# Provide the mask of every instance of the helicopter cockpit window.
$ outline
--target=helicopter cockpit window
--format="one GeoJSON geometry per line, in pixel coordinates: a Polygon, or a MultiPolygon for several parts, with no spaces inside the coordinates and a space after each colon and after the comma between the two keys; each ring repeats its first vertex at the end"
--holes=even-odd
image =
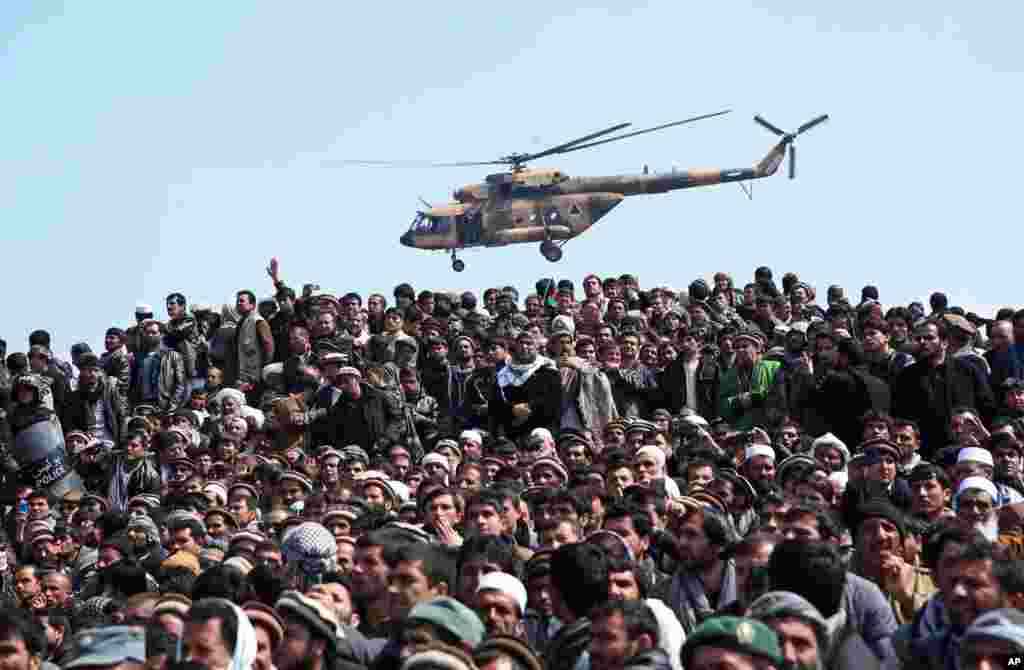
{"type": "Polygon", "coordinates": [[[421,213],[414,219],[412,226],[413,230],[418,233],[429,234],[439,234],[446,233],[450,230],[451,217],[436,217],[421,213]]]}

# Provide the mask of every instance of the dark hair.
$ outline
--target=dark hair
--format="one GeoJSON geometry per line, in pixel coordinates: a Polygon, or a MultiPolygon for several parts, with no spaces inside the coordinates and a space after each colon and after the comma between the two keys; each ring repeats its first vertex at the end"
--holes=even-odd
{"type": "Polygon", "coordinates": [[[26,648],[32,656],[42,656],[46,649],[46,638],[45,633],[40,624],[21,610],[5,608],[0,611],[0,638],[21,638],[24,642],[26,648]]]}
{"type": "Polygon", "coordinates": [[[109,566],[100,573],[100,585],[121,594],[126,598],[149,591],[149,585],[146,570],[132,561],[129,553],[124,555],[124,559],[109,566]]]}
{"type": "Polygon", "coordinates": [[[999,560],[994,562],[993,567],[993,574],[1004,594],[1019,594],[1024,593],[1024,561],[1016,560],[999,560]]]}
{"type": "Polygon", "coordinates": [[[198,541],[206,535],[205,531],[202,525],[197,518],[190,517],[181,517],[175,518],[168,523],[168,531],[172,535],[180,530],[189,529],[193,538],[198,541]]]}
{"type": "Polygon", "coordinates": [[[399,563],[421,561],[421,571],[427,579],[429,586],[435,586],[443,581],[447,585],[449,593],[454,592],[456,584],[455,563],[452,553],[444,547],[418,542],[401,544],[390,551],[385,551],[384,558],[391,569],[395,569],[399,563]]]}
{"type": "Polygon", "coordinates": [[[477,492],[465,502],[465,508],[467,512],[473,505],[482,506],[492,506],[498,514],[502,513],[505,497],[493,490],[484,489],[477,492]]]}
{"type": "Polygon", "coordinates": [[[610,559],[608,571],[610,579],[612,573],[616,573],[631,572],[638,588],[640,600],[647,598],[648,592],[649,575],[642,565],[636,562],[625,559],[610,559]]]}
{"type": "Polygon", "coordinates": [[[584,617],[591,609],[607,600],[609,595],[608,574],[608,560],[603,550],[593,543],[574,543],[561,546],[552,555],[550,572],[553,585],[558,591],[570,612],[578,617],[584,617]]]}
{"type": "Polygon", "coordinates": [[[109,538],[126,529],[128,524],[129,518],[124,512],[106,511],[96,520],[95,525],[101,529],[105,538],[109,538]]]}
{"type": "Polygon", "coordinates": [[[1005,553],[1001,546],[980,538],[972,541],[964,547],[962,554],[958,558],[958,562],[973,561],[992,561],[994,564],[1005,559],[1005,553]]]}
{"type": "Polygon", "coordinates": [[[768,567],[772,590],[788,591],[800,595],[817,608],[820,613],[827,618],[835,614],[841,605],[847,578],[846,567],[836,547],[829,542],[806,542],[798,540],[785,540],[775,547],[770,558],[768,567]]]}
{"type": "Polygon", "coordinates": [[[177,593],[183,595],[189,596],[192,592],[196,577],[192,570],[186,567],[162,568],[160,575],[159,584],[161,593],[177,593]]]}
{"type": "Polygon", "coordinates": [[[650,517],[643,511],[638,508],[634,505],[624,502],[614,502],[606,511],[604,515],[604,525],[606,525],[609,519],[630,518],[634,531],[641,537],[649,537],[653,529],[650,517]]]}
{"type": "Polygon", "coordinates": [[[591,622],[601,619],[605,619],[617,614],[622,616],[627,635],[631,640],[645,634],[649,635],[656,646],[659,641],[659,626],[657,620],[645,602],[641,600],[632,600],[610,599],[592,609],[587,616],[591,622]]]}
{"type": "Polygon", "coordinates": [[[235,612],[229,603],[215,599],[206,599],[193,603],[187,614],[188,622],[204,623],[217,618],[221,619],[220,630],[221,636],[229,653],[235,648],[238,632],[238,623],[235,612]]]}
{"type": "Polygon", "coordinates": [[[871,317],[866,319],[861,326],[861,331],[864,332],[870,329],[875,330],[884,334],[888,335],[890,331],[890,327],[887,321],[875,317],[871,317]]]}
{"type": "Polygon", "coordinates": [[[795,517],[809,515],[815,518],[819,534],[823,540],[833,539],[837,539],[842,535],[842,530],[839,524],[833,516],[830,511],[820,506],[804,503],[794,503],[784,515],[784,520],[789,520],[795,517]]]}
{"type": "Polygon", "coordinates": [[[688,508],[683,519],[688,519],[695,514],[700,514],[702,521],[702,529],[711,544],[720,548],[728,546],[731,542],[733,535],[726,517],[716,509],[707,507],[688,508]]]}
{"type": "Polygon", "coordinates": [[[29,345],[31,346],[40,345],[48,348],[51,344],[51,337],[47,330],[38,329],[29,334],[29,345]]]}
{"type": "Polygon", "coordinates": [[[473,559],[482,558],[489,562],[500,566],[502,571],[515,576],[519,575],[521,571],[521,565],[510,543],[500,537],[486,536],[471,536],[464,541],[459,550],[456,563],[457,572],[461,574],[463,565],[473,559]]]}
{"type": "Polygon", "coordinates": [[[203,571],[194,581],[191,597],[193,601],[211,598],[222,598],[237,603],[245,602],[248,598],[248,587],[245,576],[235,567],[218,564],[203,571]]]}
{"type": "Polygon", "coordinates": [[[885,314],[885,320],[888,321],[896,319],[902,320],[908,324],[908,326],[913,324],[913,319],[908,310],[903,307],[897,306],[889,309],[885,314]]]}
{"type": "Polygon", "coordinates": [[[908,476],[908,482],[913,483],[930,480],[934,478],[940,485],[943,489],[951,489],[952,484],[945,470],[938,466],[928,463],[923,463],[914,467],[908,476]]]}
{"type": "Polygon", "coordinates": [[[247,289],[243,289],[236,293],[236,298],[244,295],[248,297],[250,302],[254,305],[256,304],[256,299],[255,295],[252,291],[247,289]]]}
{"type": "Polygon", "coordinates": [[[893,418],[893,430],[898,430],[904,427],[910,427],[913,431],[916,437],[920,438],[921,433],[919,425],[915,420],[904,418],[893,418]]]}

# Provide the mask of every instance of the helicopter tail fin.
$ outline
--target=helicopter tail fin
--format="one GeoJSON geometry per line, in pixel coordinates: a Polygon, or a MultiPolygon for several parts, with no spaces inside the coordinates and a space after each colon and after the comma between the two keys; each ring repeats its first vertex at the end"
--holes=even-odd
{"type": "Polygon", "coordinates": [[[785,157],[789,140],[783,139],[772,148],[764,158],[755,165],[754,169],[757,177],[767,177],[773,175],[778,169],[785,157]]]}

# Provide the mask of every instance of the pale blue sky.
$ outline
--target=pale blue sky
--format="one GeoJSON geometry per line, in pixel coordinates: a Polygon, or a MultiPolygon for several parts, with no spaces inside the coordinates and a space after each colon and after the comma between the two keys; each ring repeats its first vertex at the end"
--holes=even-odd
{"type": "Polygon", "coordinates": [[[107,325],[129,323],[136,300],[161,306],[167,293],[178,289],[195,301],[222,302],[244,287],[269,294],[263,267],[276,254],[293,286],[312,279],[333,292],[383,290],[407,279],[417,288],[474,289],[512,282],[526,290],[538,277],[637,272],[644,284],[684,285],[724,269],[744,283],[758,264],[795,271],[820,289],[837,282],[856,298],[863,283],[877,283],[887,304],[918,299],[941,287],[957,302],[982,308],[1020,304],[1010,269],[1019,263],[1018,203],[1024,57],[1018,34],[1024,8],[1020,2],[615,2],[602,7],[560,2],[479,3],[215,2],[133,3],[39,1],[0,5],[2,124],[0,199],[7,281],[0,334],[16,352],[36,326],[51,329],[59,352],[82,338],[98,348],[107,325]],[[455,276],[446,257],[397,246],[418,205],[417,195],[439,203],[458,185],[480,180],[484,170],[337,169],[323,163],[342,158],[485,159],[540,148],[625,120],[641,127],[726,108],[736,110],[729,116],[537,164],[580,175],[691,167],[745,167],[764,155],[774,138],[749,121],[755,112],[786,129],[826,111],[834,120],[800,138],[800,177],[791,183],[782,175],[756,183],[752,203],[734,185],[629,199],[584,236],[569,243],[558,266],[543,260],[534,245],[463,253],[468,271],[455,276]]]}

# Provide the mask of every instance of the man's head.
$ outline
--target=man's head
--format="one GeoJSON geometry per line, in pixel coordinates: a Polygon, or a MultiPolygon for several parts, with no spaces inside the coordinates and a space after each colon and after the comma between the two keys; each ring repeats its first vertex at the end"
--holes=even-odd
{"type": "Polygon", "coordinates": [[[915,327],[913,334],[914,351],[917,359],[929,362],[929,364],[936,365],[944,360],[949,344],[947,329],[942,320],[928,320],[915,327]]]}
{"type": "Polygon", "coordinates": [[[43,630],[33,619],[23,612],[15,609],[4,608],[0,613],[0,659],[3,659],[3,666],[9,670],[38,670],[46,649],[46,638],[43,630]]]}
{"type": "Polygon", "coordinates": [[[768,566],[771,589],[777,591],[788,591],[801,596],[813,605],[821,615],[827,618],[835,614],[841,606],[847,578],[847,568],[836,546],[827,542],[811,542],[799,540],[786,540],[776,546],[771,555],[768,566]],[[809,574],[815,575],[815,579],[808,579],[809,574]]]}
{"type": "Polygon", "coordinates": [[[399,620],[405,617],[411,608],[417,604],[437,597],[446,596],[454,591],[455,579],[455,565],[453,559],[444,548],[423,543],[399,545],[394,551],[385,556],[390,572],[388,579],[388,589],[391,594],[391,615],[394,620],[399,620]]]}
{"type": "Polygon", "coordinates": [[[551,577],[551,594],[553,609],[556,615],[566,622],[573,622],[579,618],[584,617],[590,609],[608,599],[609,590],[608,579],[608,560],[603,550],[591,543],[578,543],[562,546],[552,554],[550,573],[551,577]]]}
{"type": "Polygon", "coordinates": [[[185,660],[198,662],[210,668],[227,668],[231,666],[241,627],[245,626],[252,635],[252,625],[246,617],[238,617],[235,609],[229,601],[218,598],[210,598],[194,603],[187,613],[185,630],[182,640],[185,660]]]}
{"type": "Polygon", "coordinates": [[[778,636],[783,656],[790,667],[807,669],[821,668],[828,655],[829,635],[828,625],[818,610],[809,602],[800,596],[789,592],[775,591],[764,594],[751,604],[748,615],[765,623],[773,629],[778,636]]]}
{"type": "Polygon", "coordinates": [[[283,641],[277,648],[273,657],[275,666],[280,670],[301,670],[314,667],[331,668],[337,649],[337,640],[340,634],[338,616],[332,608],[320,599],[307,596],[295,591],[285,591],[279,598],[275,606],[283,622],[283,641]]]}
{"type": "Polygon", "coordinates": [[[502,515],[503,511],[503,501],[501,496],[491,491],[480,491],[466,503],[465,523],[468,530],[482,536],[499,536],[503,534],[504,530],[502,515]]]}
{"type": "Polygon", "coordinates": [[[490,572],[479,578],[476,595],[476,610],[489,635],[504,634],[522,636],[522,621],[527,605],[527,594],[525,586],[513,575],[502,572],[490,572]]]}
{"type": "Polygon", "coordinates": [[[969,526],[981,532],[989,541],[995,541],[998,535],[998,517],[996,509],[999,498],[998,491],[995,486],[989,479],[979,476],[970,476],[962,480],[959,485],[955,497],[955,508],[958,519],[969,526]]]}
{"type": "Polygon", "coordinates": [[[688,507],[676,531],[679,548],[679,562],[688,572],[702,572],[722,560],[722,551],[729,544],[730,534],[728,523],[722,514],[708,507],[688,507]]]}
{"type": "Polygon", "coordinates": [[[626,662],[640,653],[657,647],[659,640],[659,627],[656,619],[646,603],[636,600],[612,599],[592,609],[589,616],[591,622],[590,665],[594,670],[616,670],[625,666],[626,662]]]}
{"type": "Polygon", "coordinates": [[[1000,583],[999,574],[1008,567],[997,545],[984,541],[972,543],[964,548],[953,565],[949,575],[950,591],[944,598],[950,620],[955,630],[961,631],[972,624],[978,616],[988,611],[1007,606],[1006,594],[1000,583]]]}
{"type": "Polygon", "coordinates": [[[989,611],[977,617],[967,629],[960,641],[960,668],[984,668],[989,669],[1013,667],[1019,664],[1024,652],[1024,614],[1019,609],[1008,607],[989,611]]]}
{"type": "Polygon", "coordinates": [[[688,638],[681,651],[681,660],[686,670],[717,670],[723,668],[734,670],[781,670],[785,665],[777,634],[770,628],[758,620],[728,616],[720,616],[709,619],[698,626],[688,638]]]}

